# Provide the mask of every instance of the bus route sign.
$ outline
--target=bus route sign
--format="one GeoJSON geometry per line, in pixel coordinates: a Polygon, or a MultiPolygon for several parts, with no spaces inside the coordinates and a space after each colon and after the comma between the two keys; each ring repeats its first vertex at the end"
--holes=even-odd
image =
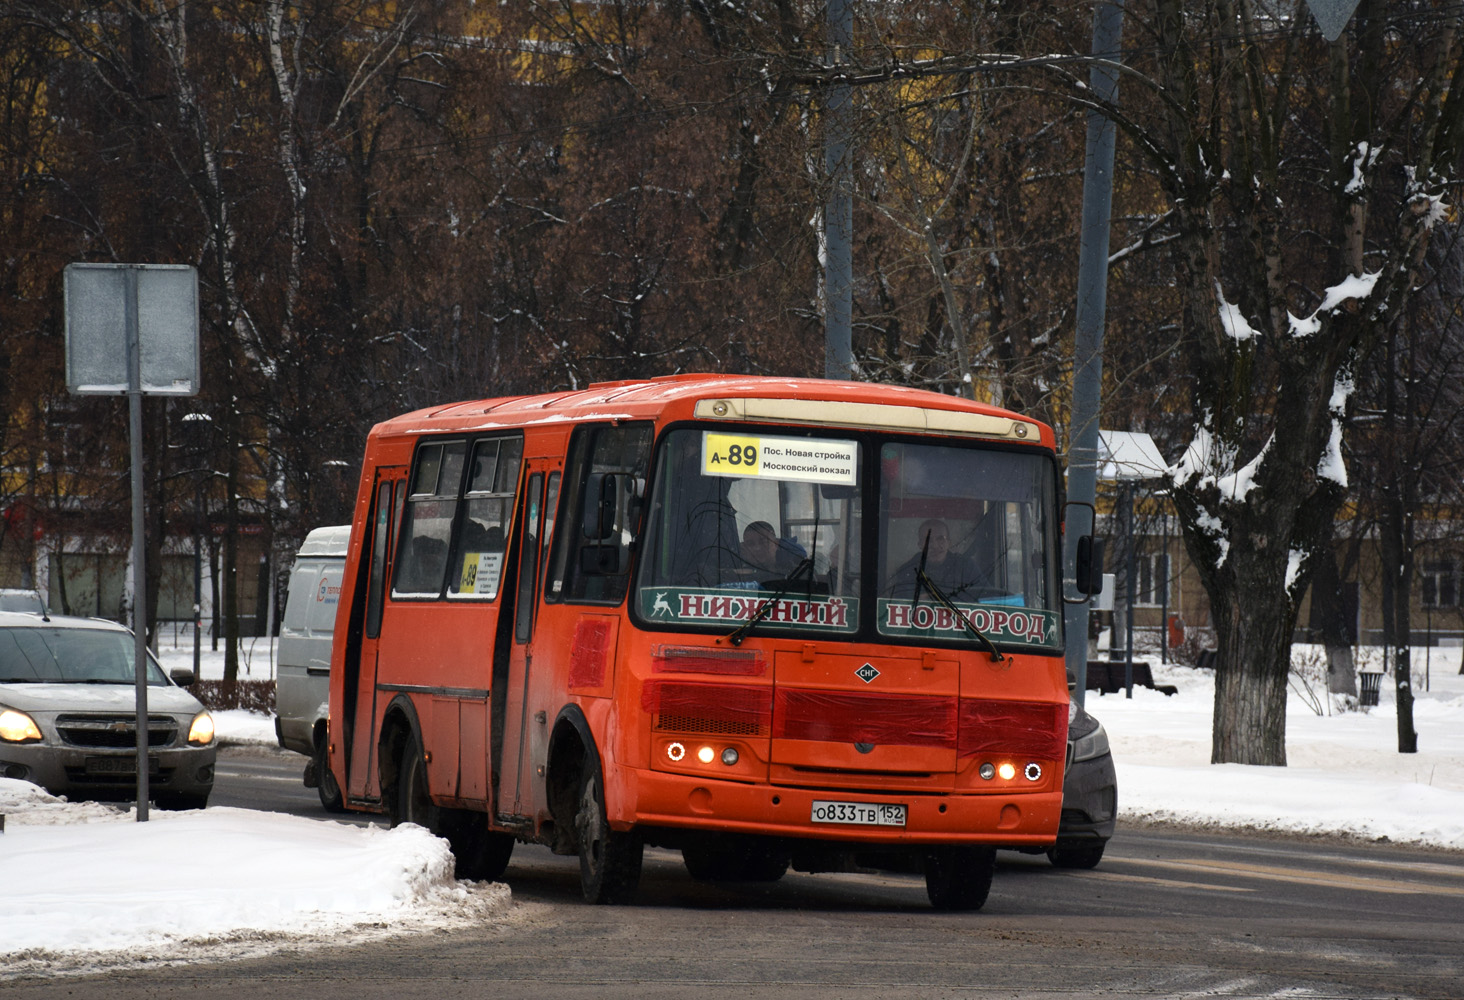
{"type": "Polygon", "coordinates": [[[855,441],[817,438],[796,438],[705,432],[703,436],[702,474],[714,476],[759,477],[771,479],[853,486],[857,481],[857,445],[855,441]]]}

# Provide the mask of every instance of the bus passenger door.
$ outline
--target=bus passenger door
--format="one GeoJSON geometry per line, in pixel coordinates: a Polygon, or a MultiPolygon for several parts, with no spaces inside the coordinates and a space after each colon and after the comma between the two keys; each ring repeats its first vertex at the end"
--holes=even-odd
{"type": "Polygon", "coordinates": [[[533,709],[531,692],[534,673],[534,639],[544,561],[558,497],[560,473],[549,469],[549,463],[543,459],[527,461],[525,485],[516,522],[518,553],[513,609],[513,633],[504,669],[495,669],[494,703],[502,691],[501,739],[493,739],[494,774],[499,778],[494,810],[504,825],[527,825],[534,814],[536,779],[534,761],[543,759],[548,737],[547,720],[541,720],[533,709]]]}
{"type": "Polygon", "coordinates": [[[394,537],[405,498],[407,466],[396,466],[377,469],[369,537],[363,541],[363,552],[369,553],[367,589],[355,679],[346,677],[346,692],[350,730],[346,761],[347,771],[346,794],[351,801],[377,801],[380,795],[376,748],[379,710],[376,685],[379,648],[385,597],[391,576],[391,562],[395,548],[394,537]]]}

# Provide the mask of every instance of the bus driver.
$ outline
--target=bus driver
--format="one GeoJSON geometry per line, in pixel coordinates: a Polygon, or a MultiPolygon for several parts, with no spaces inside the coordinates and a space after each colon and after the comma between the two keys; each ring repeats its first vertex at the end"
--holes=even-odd
{"type": "Polygon", "coordinates": [[[949,529],[943,520],[932,518],[924,521],[918,526],[918,550],[894,573],[888,595],[895,598],[914,598],[917,572],[923,563],[925,575],[950,599],[957,600],[964,596],[968,601],[990,585],[979,572],[973,560],[952,550],[949,529]]]}

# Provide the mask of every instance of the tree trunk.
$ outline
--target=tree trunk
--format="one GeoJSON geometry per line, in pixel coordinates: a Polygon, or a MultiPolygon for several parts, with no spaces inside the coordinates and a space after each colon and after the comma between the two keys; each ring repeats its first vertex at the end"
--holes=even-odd
{"type": "Polygon", "coordinates": [[[1417,753],[1417,735],[1413,725],[1410,646],[1411,634],[1411,592],[1412,564],[1411,527],[1407,504],[1396,481],[1386,504],[1380,528],[1383,566],[1382,579],[1384,622],[1384,643],[1394,670],[1398,747],[1398,753],[1417,753]]]}
{"type": "MultiPolygon", "coordinates": [[[[1251,601],[1243,608],[1239,602],[1216,604],[1212,609],[1217,638],[1216,675],[1211,762],[1286,766],[1285,731],[1285,713],[1291,630],[1294,616],[1282,602],[1251,601]]],[[[1243,594],[1246,585],[1240,584],[1235,590],[1243,594]]]]}
{"type": "Polygon", "coordinates": [[[1326,648],[1329,693],[1357,697],[1358,693],[1352,647],[1356,639],[1346,613],[1348,609],[1335,553],[1329,548],[1317,556],[1312,588],[1312,623],[1319,630],[1322,643],[1326,648]]]}
{"type": "Polygon", "coordinates": [[[222,580],[223,619],[225,645],[224,656],[224,681],[238,680],[239,621],[238,610],[238,546],[237,541],[239,528],[238,507],[239,476],[238,441],[235,429],[235,418],[230,416],[226,438],[228,473],[225,482],[227,493],[224,507],[225,519],[223,543],[222,580]]]}

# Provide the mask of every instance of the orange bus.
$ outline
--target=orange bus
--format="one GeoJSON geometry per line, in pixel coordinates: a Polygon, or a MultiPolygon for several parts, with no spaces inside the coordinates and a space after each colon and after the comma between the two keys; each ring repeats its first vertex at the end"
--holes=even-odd
{"type": "Polygon", "coordinates": [[[678,850],[695,878],[775,880],[789,870],[820,872],[875,868],[923,874],[933,906],[978,909],[990,890],[996,846],[1039,847],[1054,843],[1060,816],[1068,710],[1061,615],[1059,473],[1050,427],[1007,411],[927,391],[849,382],[706,375],[594,384],[583,390],[462,403],[417,411],[375,426],[367,442],[331,658],[328,763],[349,807],[423,825],[450,840],[460,877],[499,878],[519,840],[579,857],[583,892],[590,902],[629,901],[638,886],[645,845],[678,850]]]}

